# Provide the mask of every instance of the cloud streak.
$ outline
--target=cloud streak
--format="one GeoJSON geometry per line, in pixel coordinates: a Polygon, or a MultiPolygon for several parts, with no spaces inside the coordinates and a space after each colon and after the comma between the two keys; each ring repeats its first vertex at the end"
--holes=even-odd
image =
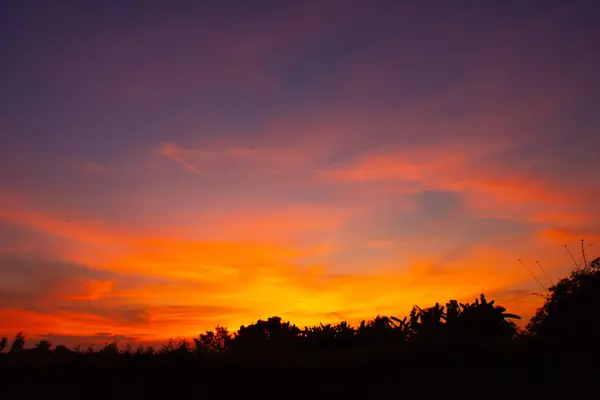
{"type": "Polygon", "coordinates": [[[99,164],[92,162],[86,162],[83,166],[83,168],[89,171],[103,174],[108,172],[107,168],[99,164]]]}

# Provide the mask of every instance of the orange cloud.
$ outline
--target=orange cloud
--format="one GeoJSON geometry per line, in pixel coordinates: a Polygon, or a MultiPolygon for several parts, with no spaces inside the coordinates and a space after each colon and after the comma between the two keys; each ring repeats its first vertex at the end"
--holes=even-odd
{"type": "Polygon", "coordinates": [[[67,335],[72,334],[93,334],[96,332],[102,332],[109,328],[114,327],[113,322],[108,319],[93,315],[89,315],[78,313],[70,313],[60,312],[46,313],[34,312],[21,309],[0,309],[0,317],[3,322],[3,326],[0,330],[0,334],[9,336],[21,331],[26,333],[30,337],[38,337],[44,334],[54,332],[60,332],[67,335]]]}
{"type": "Polygon", "coordinates": [[[546,239],[562,245],[575,243],[583,240],[594,244],[600,242],[600,229],[591,229],[587,227],[578,228],[562,227],[551,227],[540,231],[539,234],[540,238],[546,239]]]}
{"type": "Polygon", "coordinates": [[[403,162],[402,158],[389,155],[379,155],[377,156],[371,156],[363,160],[358,166],[342,169],[333,169],[320,171],[324,177],[336,181],[350,181],[355,182],[385,180],[417,181],[422,177],[428,165],[418,165],[408,162],[403,162]]]}
{"type": "Polygon", "coordinates": [[[0,220],[6,221],[60,237],[67,239],[85,243],[102,245],[115,244],[115,235],[111,235],[106,232],[106,225],[96,220],[91,221],[88,219],[81,220],[75,216],[70,216],[67,214],[57,216],[41,212],[28,208],[28,203],[26,200],[13,197],[0,197],[0,220]]]}
{"type": "MultiPolygon", "coordinates": [[[[468,259],[449,263],[439,260],[430,260],[424,265],[415,260],[410,269],[396,268],[374,270],[367,274],[337,274],[329,272],[326,264],[303,265],[302,260],[318,254],[326,254],[330,249],[319,247],[302,248],[277,244],[242,242],[203,242],[127,236],[115,239],[123,249],[122,253],[99,257],[100,253],[112,246],[112,242],[91,241],[98,249],[65,255],[71,260],[117,274],[108,279],[87,279],[67,292],[63,287],[47,305],[49,314],[22,314],[41,322],[27,325],[16,312],[4,311],[7,330],[23,329],[35,334],[58,332],[65,334],[92,334],[102,332],[141,336],[149,340],[175,335],[190,335],[218,324],[234,327],[268,315],[280,315],[301,325],[330,320],[343,310],[346,319],[353,321],[385,312],[400,315],[408,312],[414,303],[423,304],[446,300],[451,297],[467,298],[487,290],[498,291],[524,279],[514,268],[495,269],[500,256],[487,250],[471,254],[468,259]],[[129,288],[123,286],[128,273],[163,279],[153,283],[144,283],[139,279],[132,281],[129,288]]],[[[53,218],[41,218],[48,231],[64,236],[59,230],[66,226],[46,223],[53,218]]],[[[74,240],[89,239],[89,234],[68,236],[74,240]]],[[[31,212],[17,215],[38,215],[31,212]]]]}
{"type": "Polygon", "coordinates": [[[564,188],[560,183],[545,181],[540,178],[508,171],[496,166],[475,161],[485,153],[485,149],[481,149],[479,154],[472,152],[471,145],[464,148],[457,148],[449,154],[447,149],[431,147],[406,151],[366,156],[354,163],[333,169],[320,170],[321,176],[328,181],[339,182],[349,181],[356,184],[383,181],[393,182],[396,194],[406,194],[429,190],[438,190],[464,192],[470,210],[480,213],[523,217],[524,214],[533,220],[540,220],[551,213],[555,217],[562,215],[571,220],[574,211],[557,212],[557,207],[574,209],[580,205],[583,199],[591,198],[592,194],[588,187],[572,187],[564,188]]]}
{"type": "Polygon", "coordinates": [[[80,295],[70,295],[67,299],[76,301],[81,300],[97,300],[113,292],[114,288],[117,284],[117,281],[95,280],[89,280],[83,283],[82,292],[80,295]]]}
{"type": "MultiPolygon", "coordinates": [[[[280,206],[267,209],[263,207],[252,210],[250,206],[245,210],[218,211],[204,212],[175,212],[169,213],[169,222],[164,223],[160,228],[164,237],[183,238],[205,237],[214,240],[243,240],[281,242],[288,241],[298,235],[311,233],[320,234],[339,230],[354,210],[350,207],[340,207],[312,205],[300,205],[280,206]]],[[[244,198],[239,198],[239,204],[245,204],[244,198]]]]}

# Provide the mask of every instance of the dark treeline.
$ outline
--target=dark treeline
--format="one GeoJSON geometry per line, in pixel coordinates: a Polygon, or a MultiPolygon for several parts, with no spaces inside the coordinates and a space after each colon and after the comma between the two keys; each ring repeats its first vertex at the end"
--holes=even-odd
{"type": "Polygon", "coordinates": [[[567,388],[571,391],[594,383],[600,371],[600,258],[580,267],[548,289],[545,303],[523,329],[518,329],[513,320],[520,318],[483,295],[468,304],[453,300],[426,308],[415,307],[406,318],[379,316],[355,326],[343,323],[300,328],[277,317],[260,320],[232,333],[222,326],[190,340],[173,340],[161,348],[143,346],[119,348],[115,342],[98,349],[71,349],[42,340],[30,349],[25,348],[25,337],[20,333],[10,341],[3,337],[0,343],[0,382],[6,390],[35,391],[43,387],[57,394],[94,392],[131,390],[138,394],[167,389],[172,393],[216,393],[228,396],[259,390],[262,397],[319,397],[317,393],[335,393],[349,397],[375,397],[375,393],[400,393],[404,390],[423,395],[436,391],[467,390],[479,387],[491,394],[510,387],[517,392],[529,388],[539,395],[567,388]]]}

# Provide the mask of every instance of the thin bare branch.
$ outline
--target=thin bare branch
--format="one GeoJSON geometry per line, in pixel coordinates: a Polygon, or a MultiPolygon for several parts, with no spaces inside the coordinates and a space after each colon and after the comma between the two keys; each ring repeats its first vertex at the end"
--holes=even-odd
{"type": "Polygon", "coordinates": [[[552,286],[554,286],[554,284],[552,280],[549,276],[545,270],[537,260],[536,261],[536,265],[537,263],[538,267],[542,272],[551,285],[552,286]]]}
{"type": "Polygon", "coordinates": [[[573,262],[576,268],[576,269],[580,269],[580,266],[576,261],[573,255],[566,244],[564,246],[566,250],[573,262]]]}
{"type": "Polygon", "coordinates": [[[533,272],[521,259],[518,259],[518,260],[528,271],[540,286],[549,296],[549,292],[542,283],[533,272]]]}

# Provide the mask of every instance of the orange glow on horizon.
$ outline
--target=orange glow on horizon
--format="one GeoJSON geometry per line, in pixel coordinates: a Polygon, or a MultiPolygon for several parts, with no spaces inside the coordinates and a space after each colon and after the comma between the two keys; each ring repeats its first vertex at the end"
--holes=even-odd
{"type": "MultiPolygon", "coordinates": [[[[539,299],[526,296],[532,287],[528,273],[517,262],[518,250],[500,250],[492,246],[477,246],[455,261],[438,256],[412,253],[403,263],[393,262],[394,254],[407,255],[400,242],[393,241],[367,246],[389,255],[385,263],[374,262],[368,273],[345,273],[329,271],[328,259],[337,248],[336,244],[298,247],[289,242],[200,241],[121,236],[95,228],[74,229],[52,217],[34,212],[5,213],[12,221],[73,242],[59,255],[64,262],[87,266],[104,277],[62,277],[59,286],[45,294],[44,301],[37,309],[23,313],[7,308],[1,311],[3,326],[1,334],[10,335],[22,330],[31,335],[58,334],[77,337],[109,332],[150,342],[176,336],[191,336],[217,325],[233,328],[276,314],[301,326],[344,320],[355,322],[382,314],[402,316],[408,313],[414,304],[427,305],[455,298],[467,300],[484,292],[517,314],[530,315],[540,303],[539,299]],[[505,289],[523,286],[518,295],[504,295],[505,289]],[[109,251],[115,245],[120,251],[109,251]]],[[[538,238],[546,248],[557,239],[557,229],[540,232],[538,238]]],[[[298,229],[339,229],[341,224],[325,225],[299,221],[298,229]]],[[[550,255],[541,261],[553,273],[563,270],[550,255]]],[[[235,233],[251,236],[251,229],[243,228],[235,233]]],[[[562,232],[560,239],[574,239],[562,232]]],[[[252,217],[248,225],[242,220],[240,226],[252,226],[252,217]]],[[[280,227],[278,223],[270,227],[276,231],[280,227]]],[[[281,232],[293,232],[292,226],[281,232]]]]}

